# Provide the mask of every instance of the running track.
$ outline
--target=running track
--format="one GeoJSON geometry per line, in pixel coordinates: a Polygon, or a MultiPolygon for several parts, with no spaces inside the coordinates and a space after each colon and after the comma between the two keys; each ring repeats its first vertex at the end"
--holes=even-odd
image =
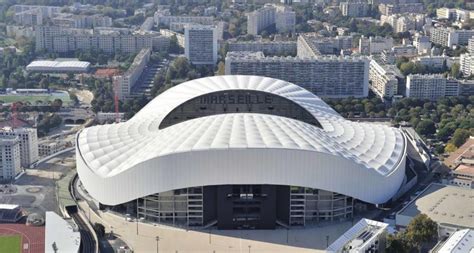
{"type": "Polygon", "coordinates": [[[0,236],[7,235],[22,235],[22,240],[21,253],[41,253],[45,252],[45,226],[38,227],[32,226],[27,226],[24,224],[0,224],[0,236]]]}

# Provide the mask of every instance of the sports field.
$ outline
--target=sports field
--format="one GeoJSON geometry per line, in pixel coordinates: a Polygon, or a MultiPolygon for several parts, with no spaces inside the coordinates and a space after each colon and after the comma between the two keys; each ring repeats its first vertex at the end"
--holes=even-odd
{"type": "Polygon", "coordinates": [[[3,103],[22,102],[29,102],[33,105],[35,105],[35,102],[38,101],[46,102],[47,101],[52,101],[56,99],[60,99],[62,100],[64,104],[69,104],[71,101],[69,96],[68,93],[56,92],[54,93],[49,94],[33,95],[0,95],[0,101],[3,101],[3,103]]]}
{"type": "Polygon", "coordinates": [[[9,253],[21,253],[21,236],[19,235],[8,235],[6,236],[0,236],[0,252],[9,253]]]}

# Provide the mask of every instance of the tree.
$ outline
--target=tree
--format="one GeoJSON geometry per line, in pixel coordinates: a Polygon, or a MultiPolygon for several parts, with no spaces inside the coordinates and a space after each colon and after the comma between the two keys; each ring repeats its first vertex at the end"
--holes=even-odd
{"type": "Polygon", "coordinates": [[[451,66],[451,70],[450,73],[452,77],[456,78],[460,77],[460,65],[459,63],[455,63],[451,66]]]}
{"type": "Polygon", "coordinates": [[[436,128],[434,122],[431,120],[421,120],[418,124],[415,129],[416,131],[417,132],[422,135],[430,135],[435,133],[436,132],[436,128]]]}
{"type": "Polygon", "coordinates": [[[400,68],[401,73],[406,76],[410,74],[414,73],[415,64],[412,62],[404,62],[406,63],[401,63],[400,68]]]}
{"type": "Polygon", "coordinates": [[[41,88],[46,89],[50,88],[49,87],[49,82],[47,78],[42,78],[39,84],[41,88]]]}
{"type": "Polygon", "coordinates": [[[467,139],[470,135],[470,133],[468,130],[464,129],[456,129],[450,142],[451,142],[454,146],[459,147],[464,144],[467,139]]]}
{"type": "Polygon", "coordinates": [[[220,61],[218,64],[218,68],[217,75],[225,75],[225,66],[224,62],[220,61]]]}
{"type": "Polygon", "coordinates": [[[182,78],[186,77],[186,76],[191,67],[186,57],[179,57],[175,59],[173,63],[173,67],[175,68],[177,76],[175,77],[182,78]]]}
{"type": "Polygon", "coordinates": [[[51,104],[51,105],[55,111],[59,111],[63,104],[63,101],[60,99],[55,99],[51,104]]]}
{"type": "Polygon", "coordinates": [[[448,143],[445,148],[444,151],[447,153],[451,153],[455,151],[457,149],[455,145],[451,143],[448,143]]]}
{"type": "Polygon", "coordinates": [[[173,53],[174,54],[179,53],[180,49],[180,48],[177,37],[178,36],[174,35],[170,37],[170,40],[169,53],[173,53]]]}
{"type": "Polygon", "coordinates": [[[388,235],[387,238],[386,250],[384,251],[387,253],[408,253],[410,248],[406,241],[403,237],[403,233],[398,235],[388,235]]]}
{"type": "Polygon", "coordinates": [[[437,224],[432,220],[425,214],[419,214],[412,219],[408,225],[405,233],[405,237],[408,243],[412,246],[416,248],[420,251],[424,243],[428,243],[431,242],[437,238],[437,234],[438,228],[437,224]]]}

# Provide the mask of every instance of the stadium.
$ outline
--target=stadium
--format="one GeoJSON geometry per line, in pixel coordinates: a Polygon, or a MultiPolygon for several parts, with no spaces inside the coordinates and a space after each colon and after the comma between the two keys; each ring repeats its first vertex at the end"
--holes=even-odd
{"type": "Polygon", "coordinates": [[[146,220],[180,226],[216,226],[221,229],[253,228],[271,229],[278,225],[287,226],[302,226],[323,221],[336,221],[352,218],[356,203],[379,204],[387,202],[398,192],[405,178],[406,140],[404,134],[397,129],[378,124],[353,122],[343,118],[318,97],[299,86],[280,80],[256,76],[216,76],[189,81],[171,88],[158,96],[127,122],[89,127],[78,133],[76,140],[77,172],[84,188],[102,206],[120,206],[146,220]]]}

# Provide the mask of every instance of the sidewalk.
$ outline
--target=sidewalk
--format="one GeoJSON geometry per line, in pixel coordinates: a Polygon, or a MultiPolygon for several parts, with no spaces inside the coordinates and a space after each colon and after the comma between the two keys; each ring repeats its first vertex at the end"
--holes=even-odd
{"type": "Polygon", "coordinates": [[[259,252],[264,253],[313,252],[323,252],[326,247],[326,236],[329,236],[329,244],[331,243],[352,226],[352,222],[344,222],[329,226],[300,229],[252,230],[186,230],[163,225],[156,225],[139,222],[128,222],[122,217],[106,212],[99,211],[100,217],[92,211],[88,212],[89,208],[84,202],[78,203],[86,212],[84,217],[90,217],[92,223],[98,222],[103,224],[106,228],[106,233],[111,230],[130,246],[136,253],[147,252],[157,252],[157,244],[160,253],[167,252],[190,252],[194,253],[225,252],[259,252]],[[159,242],[155,241],[157,236],[159,236],[159,242]]]}

